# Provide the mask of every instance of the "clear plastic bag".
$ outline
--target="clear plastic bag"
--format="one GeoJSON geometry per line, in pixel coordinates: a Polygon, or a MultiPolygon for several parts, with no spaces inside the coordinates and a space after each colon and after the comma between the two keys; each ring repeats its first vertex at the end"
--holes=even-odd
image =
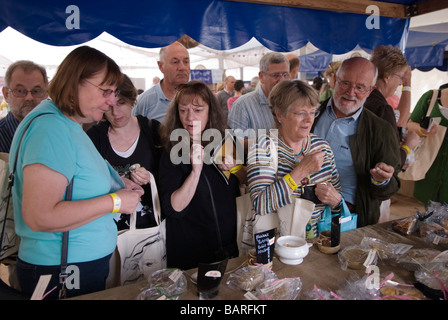
{"type": "Polygon", "coordinates": [[[364,237],[361,242],[360,246],[367,249],[373,249],[377,252],[379,260],[386,260],[395,258],[397,256],[405,253],[412,248],[412,245],[401,243],[391,243],[384,241],[380,239],[369,237],[364,237]]]}
{"type": "Polygon", "coordinates": [[[405,253],[396,257],[396,262],[404,268],[411,271],[415,271],[423,269],[431,268],[436,267],[441,267],[446,266],[447,262],[440,259],[434,259],[440,255],[441,251],[434,249],[426,248],[424,249],[411,249],[405,253]]]}
{"type": "Polygon", "coordinates": [[[261,284],[265,281],[271,280],[275,280],[278,278],[273,271],[263,265],[250,265],[245,267],[241,268],[230,274],[226,284],[230,287],[234,289],[248,291],[253,291],[261,284]]]}
{"type": "Polygon", "coordinates": [[[357,245],[351,245],[353,246],[348,246],[341,250],[338,254],[338,259],[342,269],[345,270],[348,268],[357,270],[361,269],[365,269],[369,265],[375,265],[378,259],[378,255],[376,254],[376,250],[367,248],[365,246],[357,245]]]}
{"type": "Polygon", "coordinates": [[[448,204],[444,203],[434,202],[430,201],[426,208],[426,212],[424,217],[420,220],[418,225],[420,237],[422,237],[427,243],[431,243],[443,246],[448,248],[448,204]]]}
{"type": "Polygon", "coordinates": [[[186,278],[180,269],[172,269],[162,269],[155,272],[149,277],[148,281],[149,287],[145,289],[137,296],[136,300],[155,300],[160,299],[177,300],[187,289],[187,280],[186,278]]]}
{"type": "Polygon", "coordinates": [[[264,282],[259,286],[257,287],[255,295],[261,300],[295,300],[298,298],[302,288],[302,283],[299,277],[295,278],[272,279],[264,282]]]}

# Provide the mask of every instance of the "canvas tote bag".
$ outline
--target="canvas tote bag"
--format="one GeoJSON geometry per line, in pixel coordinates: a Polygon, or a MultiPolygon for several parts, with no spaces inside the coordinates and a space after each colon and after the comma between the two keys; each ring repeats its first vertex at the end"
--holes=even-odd
{"type": "MultiPolygon", "coordinates": [[[[315,208],[315,204],[311,201],[300,198],[293,198],[292,203],[280,208],[275,212],[264,215],[257,214],[253,208],[252,201],[250,195],[243,186],[241,189],[241,196],[236,198],[237,210],[237,240],[240,256],[247,256],[249,250],[254,248],[255,244],[254,235],[267,230],[276,229],[276,236],[291,235],[299,236],[304,239],[306,238],[306,227],[315,208]]],[[[273,168],[277,171],[278,163],[278,155],[275,142],[271,139],[271,151],[273,168]]]]}
{"type": "Polygon", "coordinates": [[[14,216],[12,194],[9,185],[9,153],[0,153],[0,261],[18,252],[20,240],[15,231],[14,216]]]}
{"type": "Polygon", "coordinates": [[[161,208],[156,184],[152,173],[150,179],[154,216],[158,225],[154,227],[139,229],[136,228],[136,213],[132,214],[130,218],[130,228],[119,233],[117,241],[117,249],[115,253],[118,257],[119,264],[118,270],[120,281],[120,285],[124,285],[147,279],[154,272],[161,269],[166,268],[166,220],[161,221],[161,208]]]}
{"type": "MultiPolygon", "coordinates": [[[[413,165],[412,165],[403,172],[399,172],[398,177],[403,180],[407,180],[416,181],[424,179],[427,171],[429,170],[438,154],[441,145],[442,145],[446,132],[447,128],[443,126],[439,125],[437,129],[437,134],[433,136],[422,137],[419,145],[414,149],[414,153],[415,161],[413,165]]],[[[433,94],[431,98],[430,102],[426,116],[429,117],[437,99],[438,94],[438,90],[433,90],[433,94]]]]}

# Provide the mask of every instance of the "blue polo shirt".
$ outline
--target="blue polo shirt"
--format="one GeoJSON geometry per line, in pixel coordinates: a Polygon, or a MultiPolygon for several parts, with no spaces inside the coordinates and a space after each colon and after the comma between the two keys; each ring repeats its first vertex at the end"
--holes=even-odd
{"type": "Polygon", "coordinates": [[[171,101],[164,94],[160,84],[163,80],[152,87],[140,95],[137,100],[137,104],[132,111],[133,115],[142,115],[150,119],[155,119],[159,121],[159,122],[163,122],[165,116],[167,112],[168,107],[171,101]]]}
{"type": "Polygon", "coordinates": [[[362,106],[354,115],[338,119],[333,110],[332,99],[330,99],[328,105],[327,105],[315,126],[314,133],[328,142],[332,149],[335,157],[336,167],[339,173],[342,190],[342,194],[345,200],[350,203],[355,204],[357,182],[357,178],[349,143],[350,136],[356,133],[359,121],[359,117],[362,111],[362,106]]]}

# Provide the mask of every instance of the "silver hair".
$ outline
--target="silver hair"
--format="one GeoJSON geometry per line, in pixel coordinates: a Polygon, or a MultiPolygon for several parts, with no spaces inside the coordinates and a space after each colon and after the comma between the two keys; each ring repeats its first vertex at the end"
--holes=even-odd
{"type": "Polygon", "coordinates": [[[269,65],[273,64],[277,64],[281,63],[286,62],[288,66],[288,71],[289,69],[289,61],[287,57],[284,54],[275,52],[271,52],[266,54],[261,58],[259,67],[261,72],[266,73],[268,70],[269,65]]]}

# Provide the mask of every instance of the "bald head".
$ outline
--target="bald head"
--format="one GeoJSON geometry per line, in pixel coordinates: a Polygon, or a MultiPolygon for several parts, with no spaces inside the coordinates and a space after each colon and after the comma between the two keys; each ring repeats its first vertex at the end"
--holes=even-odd
{"type": "Polygon", "coordinates": [[[377,74],[377,69],[370,60],[360,57],[354,57],[343,61],[343,62],[336,74],[336,81],[334,91],[333,100],[335,108],[335,112],[338,117],[343,117],[352,115],[358,111],[362,106],[372,90],[376,82],[377,74]]]}
{"type": "Polygon", "coordinates": [[[343,61],[336,74],[340,77],[344,73],[359,75],[363,75],[367,76],[367,80],[371,77],[370,86],[374,86],[376,82],[377,74],[377,69],[373,63],[369,60],[365,58],[361,57],[353,57],[343,61]]]}
{"type": "Polygon", "coordinates": [[[174,88],[180,84],[188,82],[190,73],[190,62],[188,50],[180,43],[176,41],[168,46],[161,48],[158,63],[159,69],[164,75],[164,86],[168,86],[170,88],[174,88]]]}

